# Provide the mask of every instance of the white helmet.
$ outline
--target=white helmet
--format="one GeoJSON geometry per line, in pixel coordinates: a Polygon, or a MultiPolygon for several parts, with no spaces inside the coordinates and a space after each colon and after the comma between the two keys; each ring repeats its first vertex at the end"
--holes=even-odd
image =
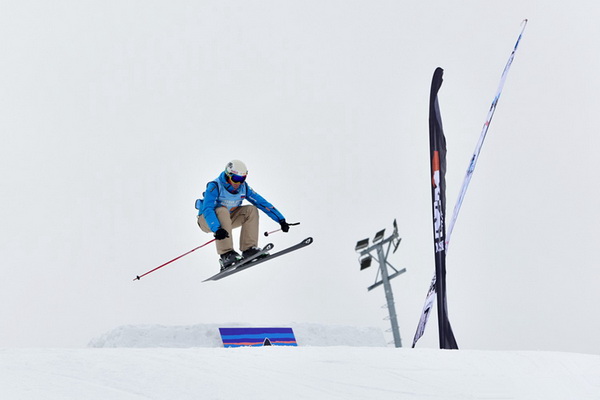
{"type": "Polygon", "coordinates": [[[232,160],[226,165],[225,170],[226,174],[232,182],[237,183],[242,183],[245,179],[248,173],[247,167],[242,161],[238,160],[232,160]]]}

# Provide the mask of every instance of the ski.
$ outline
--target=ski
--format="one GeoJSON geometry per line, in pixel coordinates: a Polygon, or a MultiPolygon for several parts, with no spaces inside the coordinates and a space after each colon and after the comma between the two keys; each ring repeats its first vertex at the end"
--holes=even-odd
{"type": "Polygon", "coordinates": [[[220,272],[209,278],[206,280],[211,280],[222,274],[225,276],[233,271],[238,268],[240,268],[244,265],[256,261],[258,258],[263,257],[271,250],[273,249],[274,245],[271,243],[269,243],[260,251],[249,258],[244,258],[234,263],[225,269],[221,270],[220,272]]]}
{"type": "MultiPolygon", "coordinates": [[[[295,245],[291,246],[273,254],[258,259],[256,259],[265,253],[260,254],[251,259],[241,263],[239,262],[235,265],[208,278],[203,281],[204,282],[211,280],[214,281],[219,280],[225,277],[257,265],[261,263],[305,247],[309,245],[313,242],[313,238],[309,237],[300,242],[295,245]]],[[[265,248],[269,246],[268,244],[265,248]]],[[[271,248],[273,247],[271,244],[271,248]]]]}

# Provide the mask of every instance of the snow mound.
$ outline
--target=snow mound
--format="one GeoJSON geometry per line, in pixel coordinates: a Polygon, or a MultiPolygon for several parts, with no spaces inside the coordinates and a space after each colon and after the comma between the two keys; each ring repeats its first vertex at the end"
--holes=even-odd
{"type": "MultiPolygon", "coordinates": [[[[181,348],[206,347],[223,347],[219,332],[220,327],[254,326],[245,324],[231,323],[227,324],[202,324],[186,326],[140,325],[129,325],[118,327],[90,341],[87,347],[100,348],[181,348]]],[[[387,347],[382,330],[371,327],[334,326],[328,326],[317,324],[284,324],[283,326],[292,328],[299,346],[344,346],[367,347],[387,347]]]]}

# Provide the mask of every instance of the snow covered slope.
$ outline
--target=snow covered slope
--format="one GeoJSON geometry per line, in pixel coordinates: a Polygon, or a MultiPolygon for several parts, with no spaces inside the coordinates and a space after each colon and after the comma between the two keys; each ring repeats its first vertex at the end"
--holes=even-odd
{"type": "Polygon", "coordinates": [[[0,399],[60,400],[71,399],[101,400],[166,399],[377,399],[498,399],[583,400],[600,399],[600,356],[560,353],[532,352],[452,351],[366,347],[305,347],[216,348],[76,349],[0,349],[0,399]]]}
{"type": "Polygon", "coordinates": [[[307,325],[294,325],[299,347],[222,348],[216,333],[217,325],[204,325],[169,327],[152,325],[120,327],[92,341],[88,349],[0,349],[0,399],[64,400],[213,399],[434,399],[593,400],[600,399],[600,356],[566,353],[535,352],[449,351],[426,349],[399,349],[383,346],[381,332],[369,329],[346,327],[307,325]]]}

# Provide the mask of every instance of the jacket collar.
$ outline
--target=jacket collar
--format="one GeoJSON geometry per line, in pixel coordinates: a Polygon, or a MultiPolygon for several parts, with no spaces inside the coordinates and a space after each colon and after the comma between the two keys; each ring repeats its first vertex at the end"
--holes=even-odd
{"type": "MultiPolygon", "coordinates": [[[[239,192],[239,188],[236,190],[232,185],[228,183],[227,177],[224,171],[219,176],[219,178],[220,182],[227,191],[234,194],[239,192]]],[[[240,187],[241,189],[241,184],[240,187]]]]}

